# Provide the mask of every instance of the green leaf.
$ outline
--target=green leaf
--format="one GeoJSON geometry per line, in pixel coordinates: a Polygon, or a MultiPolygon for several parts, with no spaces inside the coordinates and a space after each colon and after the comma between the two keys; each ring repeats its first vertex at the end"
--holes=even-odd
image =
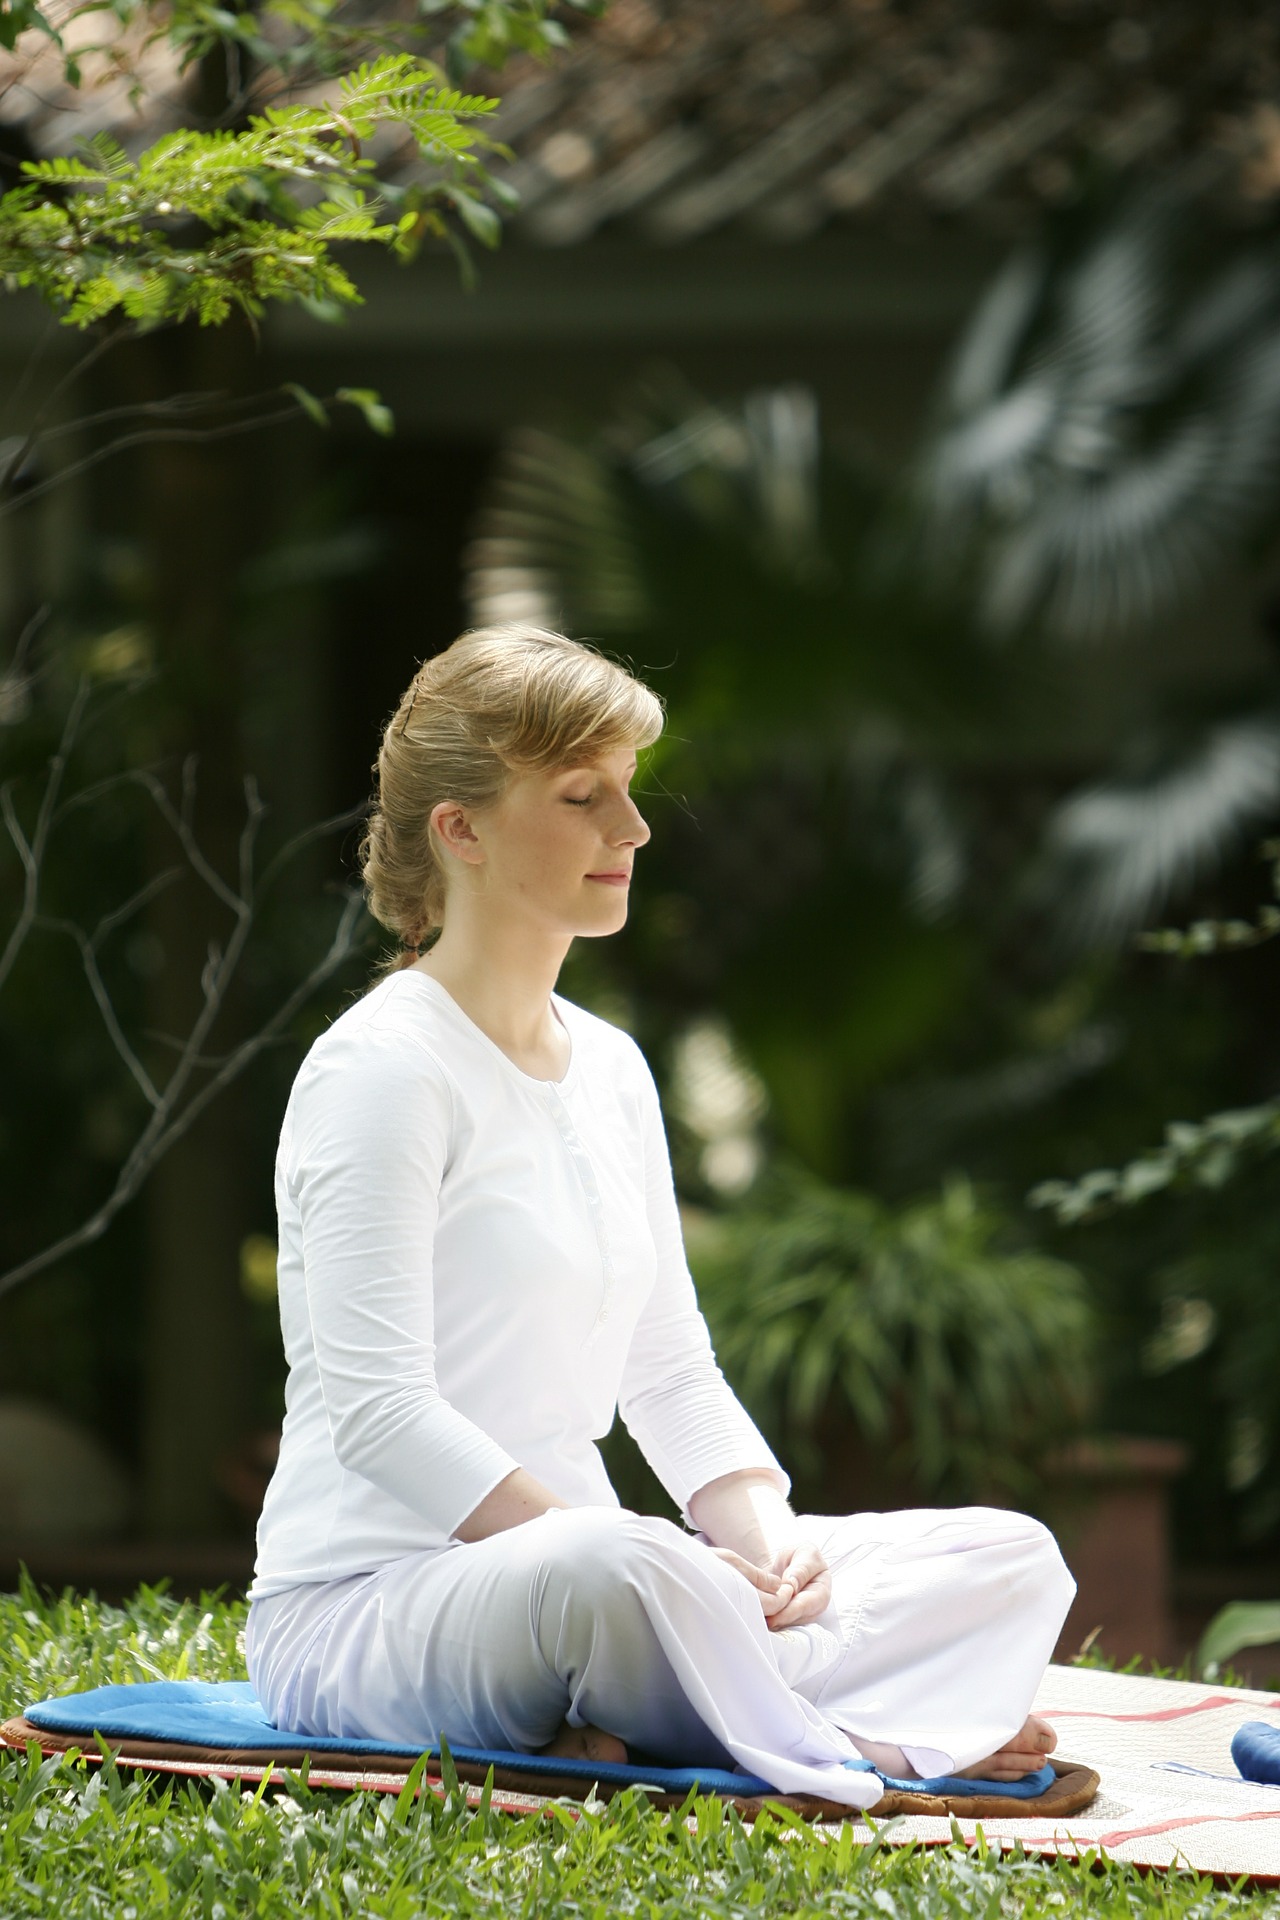
{"type": "Polygon", "coordinates": [[[501,222],[494,210],[485,203],[462,191],[455,189],[448,195],[469,232],[486,247],[494,248],[499,244],[501,236],[501,222]]]}
{"type": "Polygon", "coordinates": [[[344,387],[337,390],[335,397],[338,401],[357,407],[362,413],[369,427],[380,436],[388,437],[394,433],[394,417],[391,409],[382,402],[376,390],[344,387]]]}
{"type": "Polygon", "coordinates": [[[1196,1652],[1196,1670],[1206,1679],[1214,1679],[1222,1666],[1243,1649],[1280,1641],[1280,1600],[1271,1602],[1232,1602],[1221,1609],[1211,1620],[1202,1637],[1196,1652]]]}
{"type": "Polygon", "coordinates": [[[0,0],[0,46],[12,51],[20,34],[32,29],[41,31],[58,45],[62,45],[61,36],[44,15],[36,0],[0,0]]]}
{"type": "Polygon", "coordinates": [[[324,404],[306,388],[295,382],[288,382],[283,385],[283,391],[293,397],[316,425],[327,429],[330,424],[324,404]]]}

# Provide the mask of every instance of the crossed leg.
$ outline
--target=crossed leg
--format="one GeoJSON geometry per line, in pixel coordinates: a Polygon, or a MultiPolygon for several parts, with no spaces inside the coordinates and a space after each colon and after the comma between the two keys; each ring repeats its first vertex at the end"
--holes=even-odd
{"type": "MultiPolygon", "coordinates": [[[[1033,1715],[1028,1717],[1018,1735],[994,1754],[958,1771],[958,1777],[1016,1781],[1038,1770],[1057,1744],[1057,1733],[1044,1721],[1033,1715]]],[[[586,1759],[608,1763],[625,1763],[629,1755],[625,1743],[614,1735],[593,1726],[572,1727],[566,1720],[550,1744],[541,1750],[549,1755],[586,1759]]],[[[895,1772],[899,1763],[895,1754],[887,1752],[881,1757],[867,1753],[886,1772],[895,1772]]],[[[873,1743],[861,1742],[864,1752],[873,1743]]]]}

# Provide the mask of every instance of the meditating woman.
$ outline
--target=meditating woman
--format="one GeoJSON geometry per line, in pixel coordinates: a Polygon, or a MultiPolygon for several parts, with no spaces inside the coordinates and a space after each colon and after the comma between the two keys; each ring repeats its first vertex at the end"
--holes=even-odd
{"type": "Polygon", "coordinates": [[[385,732],[362,861],[371,912],[402,941],[399,960],[311,1046],[288,1099],[276,1164],[280,1309],[289,1371],[280,1459],[264,1503],[246,1641],[252,1683],[276,1726],[309,1734],[624,1759],[738,1767],[787,1790],[870,1807],[883,1789],[865,1761],[903,1778],[965,1772],[1012,1782],[1042,1768],[1055,1736],[1029,1709],[1075,1588],[1049,1533],[1028,1516],[987,1508],[797,1516],[784,1470],[718,1370],[685,1259],[662,1117],[650,1068],[630,1035],[554,990],[572,940],[605,937],[624,926],[634,864],[650,833],[630,791],[637,755],[661,733],[661,701],[597,650],[536,628],[470,632],[420,668],[385,732]],[[620,1412],[686,1524],[621,1509],[595,1444],[620,1412]]]}

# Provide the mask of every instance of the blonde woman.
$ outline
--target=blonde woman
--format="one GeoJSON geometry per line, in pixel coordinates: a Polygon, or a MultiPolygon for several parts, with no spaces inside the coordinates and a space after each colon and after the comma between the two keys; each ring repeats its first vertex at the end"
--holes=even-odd
{"type": "Polygon", "coordinates": [[[385,732],[362,862],[371,911],[403,944],[398,963],[316,1041],[299,1070],[283,1122],[276,1172],[280,1309],[289,1370],[281,1452],[260,1522],[246,1649],[255,1688],[277,1726],[310,1734],[617,1758],[740,1767],[786,1790],[869,1807],[882,1790],[864,1760],[904,1777],[960,1772],[1015,1781],[1041,1768],[1055,1736],[1029,1709],[1075,1588],[1050,1535],[1025,1515],[978,1508],[827,1517],[792,1513],[788,1476],[718,1370],[686,1265],[659,1100],[648,1065],[630,1036],[555,992],[570,943],[619,931],[649,828],[630,789],[638,757],[664,723],[658,697],[598,651],[554,633],[510,626],[470,633],[420,668],[385,732]],[[621,1509],[596,1446],[619,1412],[681,1512],[686,1526],[621,1509]]]}

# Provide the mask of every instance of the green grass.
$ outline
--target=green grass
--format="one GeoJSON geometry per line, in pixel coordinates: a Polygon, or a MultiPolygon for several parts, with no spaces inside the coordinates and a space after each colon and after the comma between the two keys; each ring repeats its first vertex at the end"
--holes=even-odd
{"type": "MultiPolygon", "coordinates": [[[[1220,1889],[1193,1875],[1140,1875],[1129,1867],[1046,1863],[962,1846],[918,1851],[853,1845],[848,1828],[823,1836],[793,1821],[765,1818],[748,1828],[716,1801],[693,1803],[692,1818],[653,1811],[638,1792],[573,1814],[564,1807],[523,1819],[466,1805],[462,1795],[341,1795],[309,1789],[301,1779],[251,1792],[221,1785],[178,1786],[68,1760],[10,1753],[0,1760],[0,1917],[135,1920],[188,1915],[197,1920],[387,1917],[502,1915],[504,1920],[583,1920],[618,1915],[654,1920],[688,1916],[860,1916],[873,1920],[998,1920],[1005,1915],[1167,1916],[1169,1920],[1200,1920],[1272,1911],[1267,1895],[1220,1889]]],[[[0,1598],[0,1705],[8,1715],[40,1697],[113,1681],[244,1676],[237,1641],[245,1608],[210,1597],[184,1604],[146,1587],[123,1609],[68,1593],[49,1601],[30,1588],[0,1598]]]]}

